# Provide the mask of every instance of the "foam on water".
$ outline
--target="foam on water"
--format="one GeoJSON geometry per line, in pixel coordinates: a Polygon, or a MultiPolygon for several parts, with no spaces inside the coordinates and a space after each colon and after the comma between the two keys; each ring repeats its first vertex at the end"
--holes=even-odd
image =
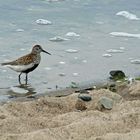
{"type": "Polygon", "coordinates": [[[48,39],[53,42],[60,42],[69,40],[69,39],[58,36],[48,39]]]}
{"type": "Polygon", "coordinates": [[[44,19],[40,19],[36,20],[36,23],[40,25],[51,25],[53,23],[51,21],[44,19]]]}
{"type": "Polygon", "coordinates": [[[72,37],[79,37],[80,35],[74,32],[69,32],[65,35],[67,36],[72,37]]]}
{"type": "Polygon", "coordinates": [[[121,11],[115,14],[118,16],[122,16],[130,20],[140,20],[137,16],[127,11],[121,11]]]}
{"type": "Polygon", "coordinates": [[[134,34],[123,32],[111,32],[110,34],[114,36],[121,37],[127,37],[140,38],[140,34],[134,34]]]}
{"type": "Polygon", "coordinates": [[[125,51],[118,49],[110,49],[105,51],[109,52],[107,53],[123,53],[125,51]]]}

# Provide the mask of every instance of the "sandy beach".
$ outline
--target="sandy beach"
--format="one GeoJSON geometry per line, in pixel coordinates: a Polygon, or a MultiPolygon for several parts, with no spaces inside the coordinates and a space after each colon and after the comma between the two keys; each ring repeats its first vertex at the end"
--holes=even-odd
{"type": "Polygon", "coordinates": [[[112,92],[108,89],[97,89],[89,91],[88,95],[91,95],[92,100],[87,102],[82,100],[78,98],[79,93],[74,93],[64,97],[50,97],[46,96],[31,100],[32,101],[12,101],[7,103],[0,106],[0,140],[63,140],[111,140],[140,140],[140,82],[135,82],[132,84],[121,85],[117,87],[117,92],[112,92]],[[103,96],[108,98],[113,101],[113,105],[112,109],[107,109],[102,106],[99,106],[99,101],[103,96]]]}

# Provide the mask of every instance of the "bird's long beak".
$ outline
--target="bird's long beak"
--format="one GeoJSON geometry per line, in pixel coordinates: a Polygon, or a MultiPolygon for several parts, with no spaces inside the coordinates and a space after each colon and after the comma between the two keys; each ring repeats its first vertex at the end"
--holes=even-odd
{"type": "Polygon", "coordinates": [[[42,52],[46,53],[50,55],[52,55],[50,53],[42,49],[42,52]]]}

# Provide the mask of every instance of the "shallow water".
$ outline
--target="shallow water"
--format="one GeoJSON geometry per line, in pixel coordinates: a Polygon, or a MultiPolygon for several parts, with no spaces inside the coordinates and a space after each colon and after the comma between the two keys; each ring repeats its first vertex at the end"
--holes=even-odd
{"type": "MultiPolygon", "coordinates": [[[[68,87],[74,82],[81,84],[86,83],[90,83],[107,79],[109,76],[109,70],[119,69],[124,71],[126,75],[132,77],[139,74],[140,65],[131,63],[134,60],[140,59],[139,50],[140,38],[136,36],[128,36],[126,35],[140,34],[140,20],[137,20],[130,19],[124,16],[116,15],[119,11],[127,11],[131,14],[136,15],[138,19],[140,18],[140,1],[138,0],[129,1],[125,0],[100,0],[96,1],[90,0],[67,0],[56,2],[49,2],[46,0],[40,0],[36,1],[32,0],[28,1],[8,0],[4,1],[0,0],[0,4],[0,45],[1,50],[0,53],[0,62],[4,62],[9,60],[13,60],[29,52],[34,44],[40,44],[46,50],[52,54],[51,56],[42,53],[42,60],[38,68],[33,72],[29,74],[29,82],[34,91],[38,94],[58,88],[58,89],[68,87]],[[44,19],[52,22],[50,25],[40,25],[35,22],[39,19],[44,19]],[[67,36],[67,32],[74,32],[81,36],[67,36]],[[50,41],[50,38],[60,37],[65,40],[50,41]],[[109,52],[106,50],[123,50],[123,52],[109,52]],[[118,32],[120,36],[115,36],[111,34],[113,32],[118,32]],[[121,36],[119,32],[123,33],[121,36]],[[110,55],[103,55],[108,54],[110,55]]],[[[1,92],[0,99],[3,100],[8,97],[12,87],[18,86],[18,73],[15,72],[7,68],[0,66],[0,75],[1,85],[0,83],[1,92]]],[[[24,79],[24,75],[22,75],[22,79],[24,79]]]]}

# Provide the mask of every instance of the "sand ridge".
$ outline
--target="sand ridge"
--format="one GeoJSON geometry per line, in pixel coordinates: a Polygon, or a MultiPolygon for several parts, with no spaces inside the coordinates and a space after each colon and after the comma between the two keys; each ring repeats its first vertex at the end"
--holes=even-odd
{"type": "MultiPolygon", "coordinates": [[[[36,100],[23,102],[17,101],[10,102],[0,106],[0,140],[61,140],[67,140],[65,139],[74,140],[126,140],[124,139],[131,140],[139,140],[140,136],[140,99],[134,100],[129,99],[125,100],[125,98],[117,93],[112,92],[107,89],[101,89],[97,90],[94,90],[89,93],[93,99],[90,101],[85,103],[87,109],[82,111],[76,110],[75,105],[78,99],[78,93],[74,93],[68,96],[64,97],[47,97],[49,96],[41,97],[36,100]],[[98,101],[101,96],[105,96],[110,98],[114,101],[113,110],[105,110],[101,111],[97,109],[98,101]]],[[[134,96],[140,89],[140,83],[136,83],[133,85],[128,85],[126,88],[129,95],[134,96]],[[136,92],[135,89],[136,84],[137,85],[136,92]]]]}

